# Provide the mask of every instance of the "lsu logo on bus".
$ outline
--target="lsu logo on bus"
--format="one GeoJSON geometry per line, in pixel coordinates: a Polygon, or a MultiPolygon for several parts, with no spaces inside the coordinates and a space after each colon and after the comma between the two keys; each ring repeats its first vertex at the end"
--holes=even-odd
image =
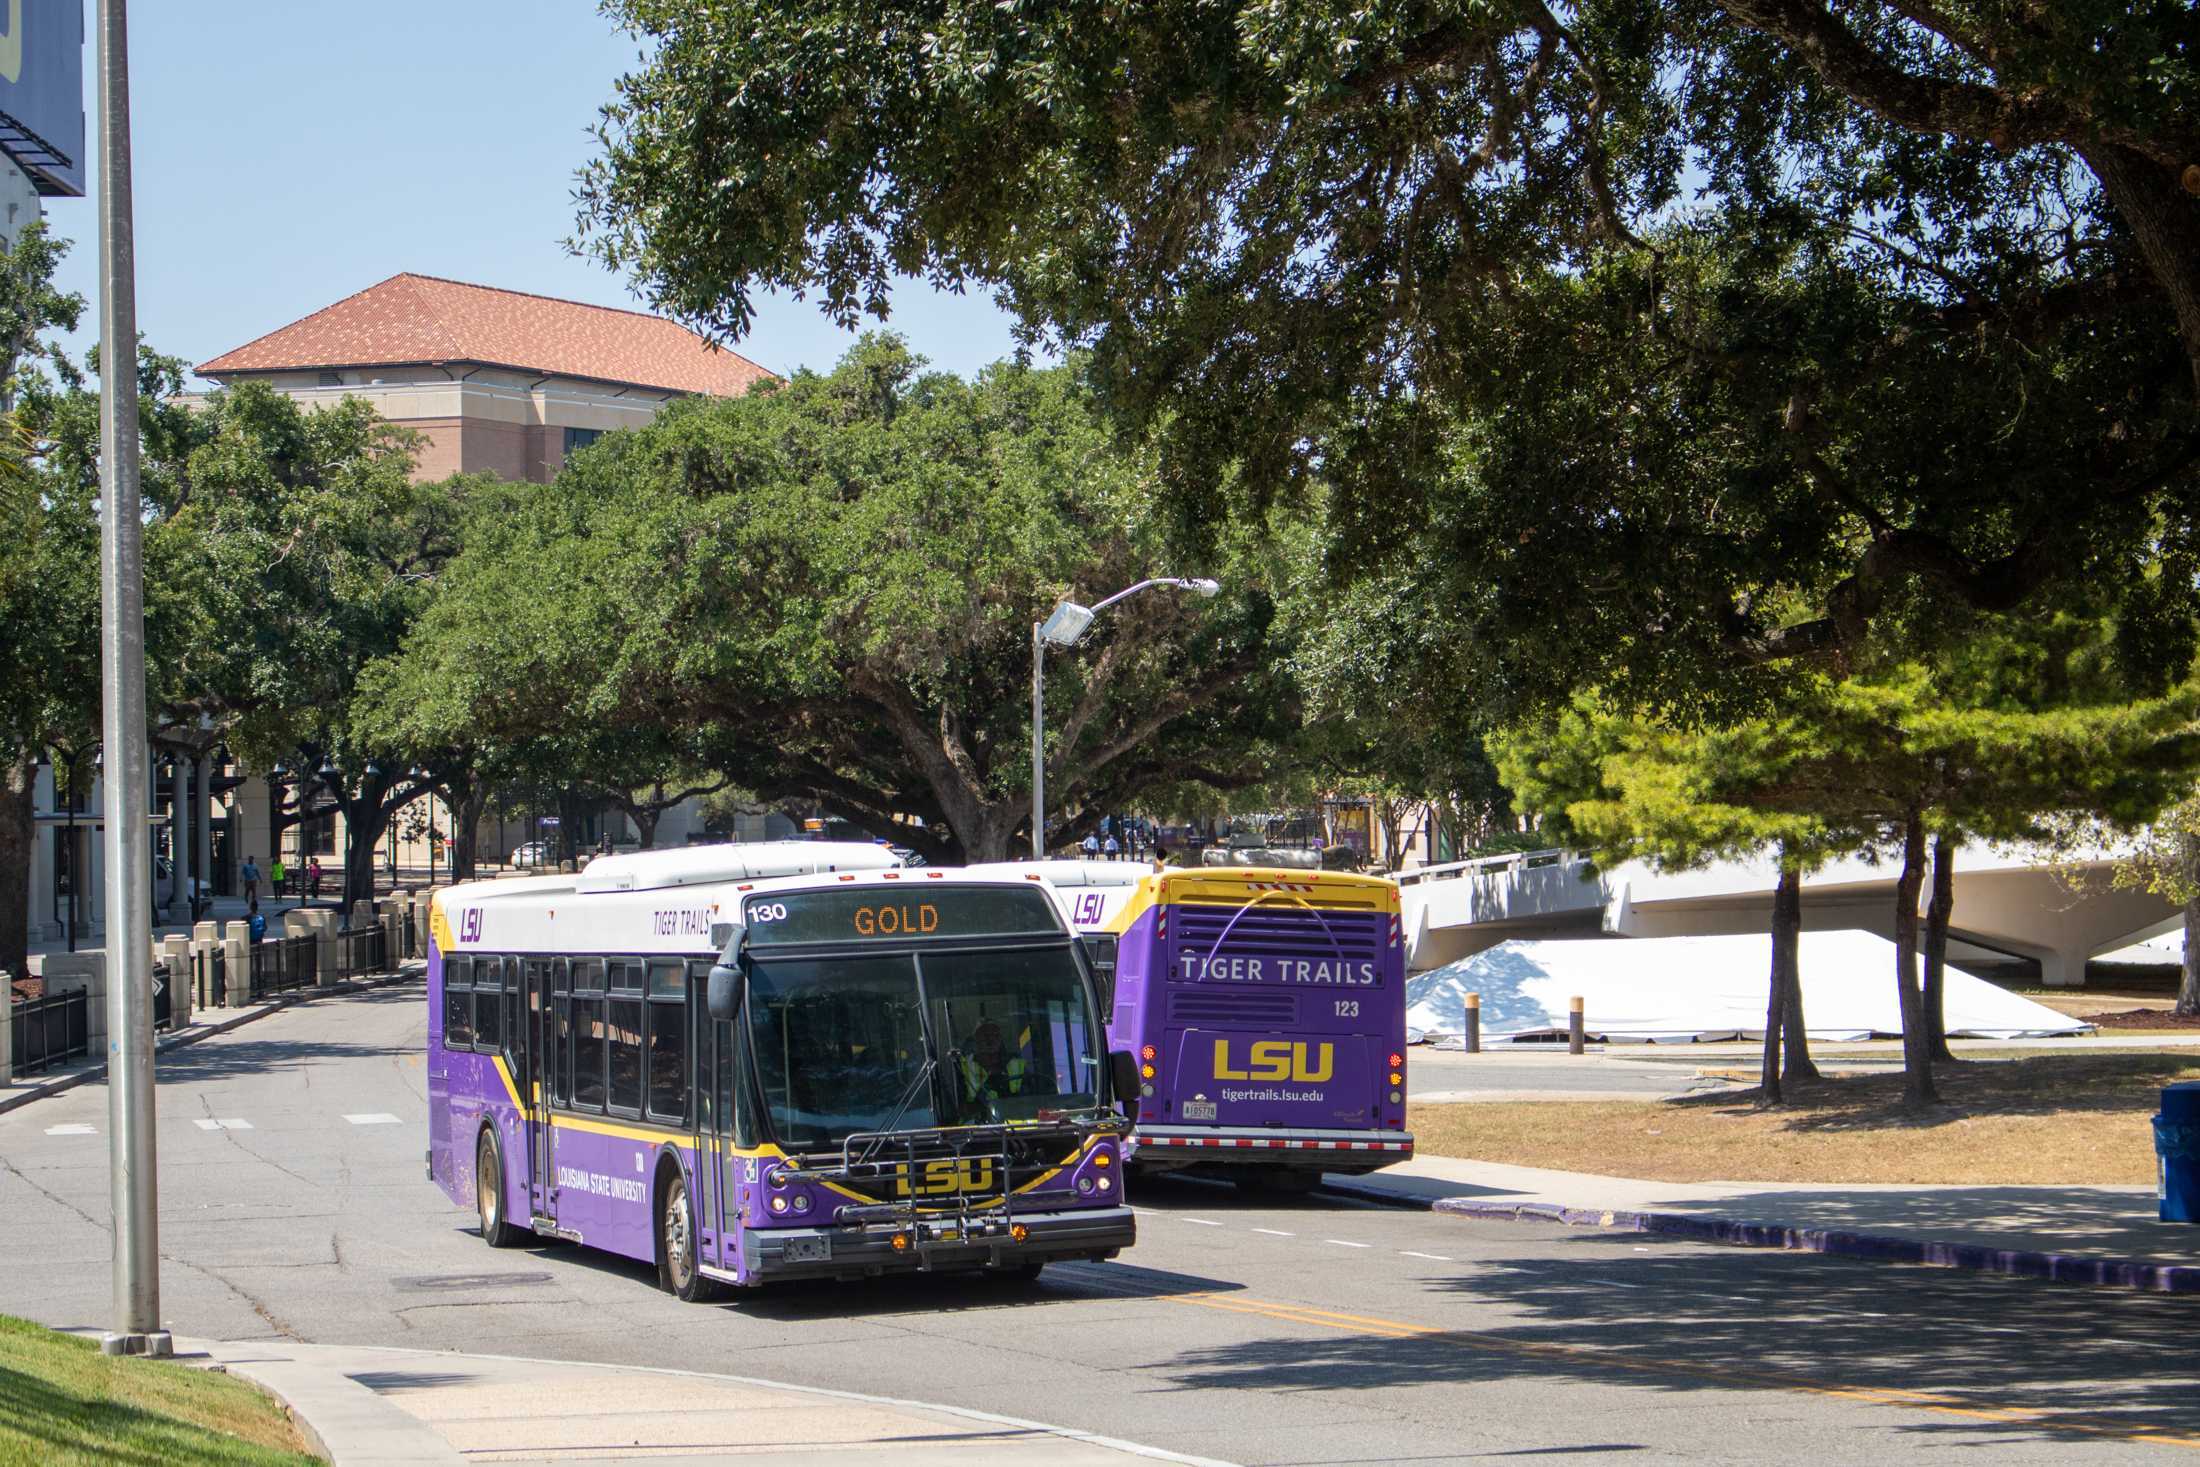
{"type": "Polygon", "coordinates": [[[995,1170],[992,1158],[941,1158],[924,1162],[913,1179],[905,1167],[892,1178],[892,1192],[897,1197],[932,1197],[991,1191],[995,1184],[995,1170]]]}
{"type": "Polygon", "coordinates": [[[1259,1041],[1251,1043],[1244,1068],[1234,1067],[1231,1057],[1232,1041],[1218,1038],[1215,1042],[1213,1076],[1216,1080],[1251,1080],[1317,1082],[1330,1080],[1334,1073],[1334,1045],[1325,1042],[1317,1045],[1288,1041],[1259,1041]]]}

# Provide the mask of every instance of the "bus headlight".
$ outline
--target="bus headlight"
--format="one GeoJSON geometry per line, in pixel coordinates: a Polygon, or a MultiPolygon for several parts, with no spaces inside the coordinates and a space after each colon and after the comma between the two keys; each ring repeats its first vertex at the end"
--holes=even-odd
{"type": "Polygon", "coordinates": [[[769,1209],[776,1214],[783,1214],[788,1210],[789,1200],[783,1195],[773,1195],[769,1201],[769,1209]]]}
{"type": "Polygon", "coordinates": [[[1098,1179],[1097,1187],[1100,1192],[1104,1193],[1112,1190],[1112,1182],[1110,1178],[1103,1177],[1098,1179]]]}
{"type": "Polygon", "coordinates": [[[807,1214],[812,1208],[812,1199],[808,1193],[801,1193],[794,1196],[792,1204],[794,1212],[798,1214],[807,1214]]]}
{"type": "Polygon", "coordinates": [[[1091,1194],[1095,1189],[1094,1179],[1087,1177],[1079,1177],[1075,1184],[1076,1190],[1081,1194],[1091,1194]]]}

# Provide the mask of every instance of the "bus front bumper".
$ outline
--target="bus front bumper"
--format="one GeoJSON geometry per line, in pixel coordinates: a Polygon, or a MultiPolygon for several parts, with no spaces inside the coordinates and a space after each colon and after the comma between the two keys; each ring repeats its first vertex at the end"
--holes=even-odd
{"type": "Polygon", "coordinates": [[[1056,1260],[1109,1258],[1135,1241],[1135,1218],[1127,1206],[1044,1213],[1018,1213],[1011,1219],[943,1216],[919,1216],[913,1223],[811,1228],[761,1228],[746,1230],[743,1241],[752,1282],[955,1269],[1009,1270],[1056,1260]],[[1026,1232],[1020,1242],[1007,1231],[1011,1221],[1026,1232]]]}
{"type": "Polygon", "coordinates": [[[1371,1171],[1412,1157],[1415,1138],[1406,1131],[1283,1129],[1248,1127],[1150,1125],[1142,1122],[1125,1144],[1126,1158],[1163,1166],[1234,1164],[1305,1168],[1349,1173],[1371,1171]]]}

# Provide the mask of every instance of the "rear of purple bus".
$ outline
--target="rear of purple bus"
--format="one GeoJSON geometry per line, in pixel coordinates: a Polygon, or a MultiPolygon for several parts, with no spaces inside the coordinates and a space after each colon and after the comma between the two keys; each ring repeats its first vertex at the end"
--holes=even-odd
{"type": "Polygon", "coordinates": [[[1084,940],[1102,972],[1113,959],[1111,1046],[1137,1055],[1142,1083],[1132,1152],[1141,1169],[1220,1168],[1244,1180],[1290,1188],[1310,1187],[1323,1171],[1362,1172],[1410,1157],[1414,1142],[1405,1127],[1405,984],[1397,886],[1385,879],[1339,873],[1253,868],[1201,868],[1153,872],[1084,940]]]}
{"type": "Polygon", "coordinates": [[[956,881],[939,872],[874,870],[748,882],[708,880],[691,867],[711,856],[606,857],[579,879],[481,883],[440,892],[433,907],[429,972],[430,1175],[456,1203],[471,1204],[492,1247],[555,1236],[655,1264],[662,1284],[684,1299],[782,1279],[965,1269],[1030,1276],[1051,1260],[1108,1258],[1135,1238],[1121,1183],[1123,1119],[1113,1101],[1135,1084],[1131,1056],[1106,1054],[1100,1011],[1065,924],[1038,884],[956,881]]]}

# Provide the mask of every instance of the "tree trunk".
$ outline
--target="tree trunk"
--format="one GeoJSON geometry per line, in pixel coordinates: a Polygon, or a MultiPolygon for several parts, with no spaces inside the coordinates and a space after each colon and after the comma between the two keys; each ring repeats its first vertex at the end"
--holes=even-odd
{"type": "MultiPolygon", "coordinates": [[[[1778,938],[1775,932],[1769,969],[1768,997],[1760,1072],[1760,1096],[1762,1104],[1777,1105],[1784,1101],[1780,1072],[1780,1044],[1785,1002],[1778,938]]],[[[1777,905],[1774,918],[1777,923],[1777,905]]]]}
{"type": "MultiPolygon", "coordinates": [[[[35,757],[13,757],[0,764],[0,969],[17,978],[27,977],[31,880],[36,853],[35,788],[39,764],[35,757]]],[[[0,1003],[9,1001],[11,994],[0,990],[0,1003]]]]}
{"type": "Polygon", "coordinates": [[[1954,842],[1948,834],[1940,833],[1934,838],[1931,895],[1928,905],[1924,941],[1924,964],[1923,1005],[1928,1051],[1934,1062],[1955,1060],[1945,1036],[1944,976],[1949,924],[1954,906],[1954,842]]]}
{"type": "Polygon", "coordinates": [[[1935,1103],[1939,1100],[1931,1072],[1931,1058],[1924,1022],[1922,997],[1918,983],[1919,930],[1918,899],[1925,880],[1926,844],[1922,813],[1913,808],[1905,818],[1902,871],[1896,889],[1895,934],[1897,979],[1904,1054],[1906,1102],[1916,1107],[1935,1103]]]}
{"type": "Polygon", "coordinates": [[[2184,905],[2184,952],[2180,987],[2174,1011],[2179,1016],[2200,1016],[2200,832],[2187,831],[2180,838],[2183,872],[2189,894],[2184,905]]]}
{"type": "Polygon", "coordinates": [[[451,832],[451,879],[455,881],[475,879],[477,865],[477,832],[489,799],[489,791],[485,782],[477,777],[467,784],[457,804],[452,810],[454,828],[451,832]]]}
{"type": "Polygon", "coordinates": [[[1784,860],[1774,895],[1772,936],[1774,969],[1779,981],[1786,1080],[1792,1083],[1815,1081],[1821,1077],[1809,1055],[1800,981],[1801,870],[1790,869],[1784,860]]]}
{"type": "Polygon", "coordinates": [[[654,850],[656,833],[663,811],[661,806],[645,805],[632,808],[627,812],[635,824],[639,848],[643,850],[654,850]]]}
{"type": "Polygon", "coordinates": [[[386,823],[378,800],[347,800],[344,811],[346,834],[342,899],[339,926],[348,925],[356,902],[373,900],[375,893],[375,849],[386,823]]]}

